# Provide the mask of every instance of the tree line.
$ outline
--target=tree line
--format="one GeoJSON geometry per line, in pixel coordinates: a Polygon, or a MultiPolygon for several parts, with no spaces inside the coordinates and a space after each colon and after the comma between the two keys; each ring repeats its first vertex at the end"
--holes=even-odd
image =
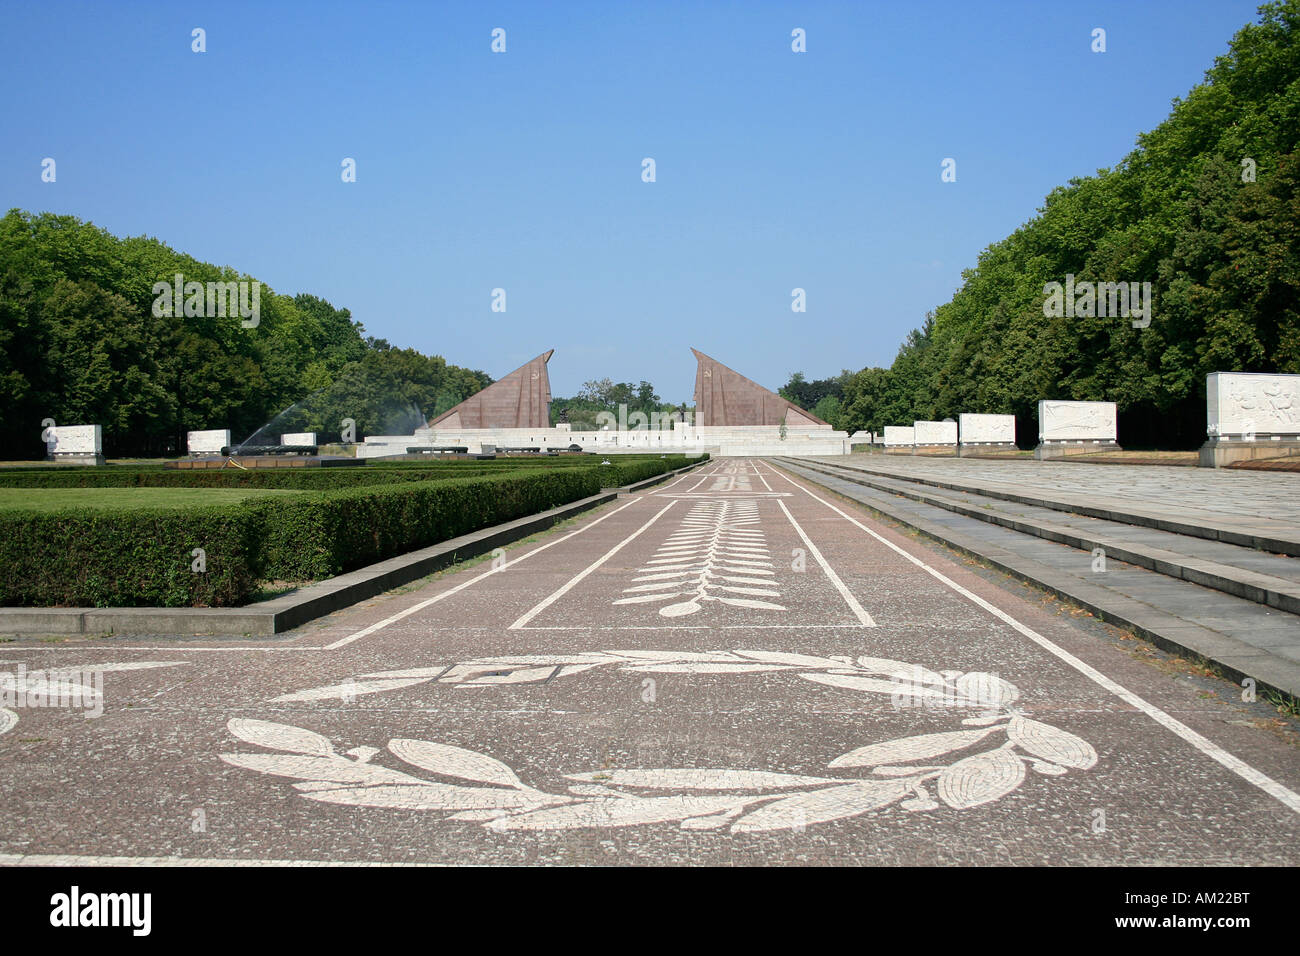
{"type": "Polygon", "coordinates": [[[649,422],[653,412],[664,413],[682,411],[691,414],[690,406],[663,402],[650,382],[643,380],[636,384],[615,382],[607,378],[585,382],[576,396],[569,398],[552,398],[551,419],[552,425],[565,420],[576,430],[596,430],[599,426],[598,417],[603,411],[617,416],[621,405],[626,407],[628,416],[641,411],[649,422]]]}
{"type": "Polygon", "coordinates": [[[256,281],[229,268],[201,262],[149,237],[120,238],[75,217],[13,210],[0,220],[0,408],[0,458],[27,459],[43,456],[42,423],[102,425],[106,453],[115,456],[184,454],[187,430],[230,428],[237,443],[271,422],[266,431],[317,431],[322,441],[338,440],[350,419],[357,441],[366,434],[405,433],[491,383],[488,375],[369,336],[349,312],[313,295],[282,296],[261,285],[256,325],[237,314],[192,314],[156,308],[155,282],[172,283],[176,274],[198,283],[256,281]]]}
{"type": "Polygon", "coordinates": [[[1053,190],[1033,219],[983,252],[950,302],[938,306],[907,336],[892,364],[814,384],[793,376],[781,394],[849,432],[975,412],[1016,414],[1022,442],[1036,434],[1036,403],[1041,399],[1102,400],[1119,404],[1121,441],[1136,446],[1193,447],[1205,439],[1205,377],[1215,371],[1300,373],[1300,0],[1261,5],[1258,22],[1241,29],[1204,77],[1157,128],[1138,137],[1136,148],[1117,165],[1053,190]],[[1070,275],[1075,283],[1150,282],[1154,301],[1148,326],[1090,308],[1068,315],[1045,305],[1048,283],[1065,283],[1070,275]],[[797,399],[799,386],[825,386],[797,399]]]}

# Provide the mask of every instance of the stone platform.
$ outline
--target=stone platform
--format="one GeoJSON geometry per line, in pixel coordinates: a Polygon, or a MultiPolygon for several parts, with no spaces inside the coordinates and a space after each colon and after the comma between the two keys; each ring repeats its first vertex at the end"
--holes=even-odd
{"type": "Polygon", "coordinates": [[[1023,578],[1043,586],[1170,649],[1209,660],[1239,678],[1247,677],[1294,698],[1300,691],[1300,476],[1119,465],[1095,470],[1062,463],[873,459],[869,462],[830,458],[790,466],[833,489],[1023,578]]]}
{"type": "Polygon", "coordinates": [[[849,434],[821,427],[798,428],[786,427],[783,436],[781,426],[697,426],[680,423],[672,429],[615,429],[596,431],[573,431],[566,428],[419,429],[411,436],[369,436],[356,449],[358,458],[375,458],[406,454],[409,447],[463,445],[475,454],[485,447],[538,447],[543,452],[554,449],[564,451],[576,444],[582,451],[603,454],[679,454],[708,453],[714,457],[787,456],[799,457],[849,454],[849,434]]]}

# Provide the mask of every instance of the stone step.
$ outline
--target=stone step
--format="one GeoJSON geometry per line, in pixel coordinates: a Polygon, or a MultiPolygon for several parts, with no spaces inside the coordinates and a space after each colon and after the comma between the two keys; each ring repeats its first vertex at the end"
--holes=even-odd
{"type": "Polygon", "coordinates": [[[889,490],[871,487],[850,471],[847,478],[831,474],[824,464],[783,458],[775,463],[787,472],[848,498],[994,567],[1080,605],[1104,621],[1120,626],[1174,654],[1210,662],[1232,680],[1254,679],[1260,688],[1270,689],[1293,700],[1300,698],[1300,620],[1289,612],[1118,560],[1108,560],[1105,574],[1091,571],[1091,556],[1074,547],[963,514],[889,490]]]}
{"type": "Polygon", "coordinates": [[[1101,548],[1106,560],[1117,560],[1295,614],[1300,614],[1300,561],[1216,540],[1188,537],[1178,533],[994,499],[972,492],[933,491],[926,484],[899,477],[882,478],[842,466],[805,462],[809,469],[891,493],[898,494],[957,513],[1088,552],[1082,560],[1091,568],[1093,550],[1101,548]]]}
{"type": "MultiPolygon", "coordinates": [[[[1135,505],[1130,495],[1048,489],[1045,483],[1028,488],[1025,480],[1000,481],[995,478],[947,477],[937,472],[915,473],[917,459],[905,458],[889,465],[852,461],[818,461],[823,464],[831,464],[882,477],[895,478],[952,491],[966,492],[1001,500],[1186,535],[1289,556],[1300,556],[1300,525],[1295,520],[1281,521],[1269,515],[1242,513],[1230,516],[1215,513],[1194,498],[1184,500],[1177,505],[1154,503],[1144,506],[1135,505]]],[[[1022,464],[1035,469],[1051,467],[1048,463],[1026,462],[987,462],[994,468],[1004,471],[1022,464]]],[[[1122,488],[1122,480],[1107,468],[1105,483],[1114,489],[1122,488]]],[[[968,459],[952,459],[954,469],[974,463],[968,459]]],[[[1296,501],[1300,503],[1300,480],[1295,483],[1296,501]]],[[[1188,472],[1179,470],[1185,484],[1188,472]]],[[[1216,474],[1207,470],[1196,477],[1216,474]]],[[[923,464],[932,465],[937,462],[926,460],[923,464]]],[[[1056,465],[1071,468],[1075,465],[1056,465]]]]}

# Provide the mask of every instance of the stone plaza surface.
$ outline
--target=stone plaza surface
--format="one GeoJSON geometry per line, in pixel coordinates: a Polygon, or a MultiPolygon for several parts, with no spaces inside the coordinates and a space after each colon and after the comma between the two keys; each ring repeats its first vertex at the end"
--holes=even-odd
{"type": "Polygon", "coordinates": [[[1011,460],[882,458],[859,456],[839,462],[884,470],[905,477],[959,481],[964,484],[1011,493],[1033,493],[1098,507],[1113,503],[1122,510],[1136,510],[1197,524],[1220,525],[1230,521],[1233,526],[1272,538],[1278,536],[1300,541],[1300,474],[1127,465],[1090,466],[1076,463],[1011,460]]]}
{"type": "Polygon", "coordinates": [[[1088,623],[896,531],[817,486],[760,461],[724,460],[617,501],[557,530],[506,549],[503,562],[474,564],[333,615],[276,641],[112,638],[54,643],[20,641],[0,646],[0,686],[29,693],[102,680],[102,717],[66,708],[5,705],[0,721],[0,862],[148,857],[468,863],[865,864],[1294,864],[1300,861],[1300,761],[1292,725],[1266,729],[1276,712],[1238,700],[1231,685],[1193,681],[1139,659],[1088,623]]]}
{"type": "MultiPolygon", "coordinates": [[[[1265,525],[1236,516],[1179,512],[1176,500],[1157,503],[1054,488],[1051,479],[1063,467],[1088,471],[1087,466],[1040,465],[1039,481],[1015,480],[993,462],[965,463],[968,467],[954,469],[934,461],[904,466],[860,457],[857,461],[827,458],[790,464],[795,472],[1015,576],[1034,583],[1160,646],[1195,660],[1205,659],[1233,680],[1250,680],[1272,692],[1300,699],[1300,541],[1293,522],[1265,525]]],[[[1264,482],[1285,497],[1286,487],[1264,482]]]]}

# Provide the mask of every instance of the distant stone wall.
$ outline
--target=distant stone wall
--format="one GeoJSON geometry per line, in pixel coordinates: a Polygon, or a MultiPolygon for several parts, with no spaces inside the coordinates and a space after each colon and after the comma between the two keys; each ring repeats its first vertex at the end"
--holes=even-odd
{"type": "Polygon", "coordinates": [[[408,447],[467,447],[471,453],[478,453],[487,446],[497,449],[519,447],[564,450],[575,444],[584,451],[608,454],[631,453],[687,453],[706,451],[717,456],[803,456],[848,454],[848,434],[827,428],[787,428],[784,439],[778,426],[720,427],[683,426],[675,429],[646,429],[579,431],[556,428],[534,429],[459,429],[436,427],[420,428],[412,436],[369,436],[357,449],[357,457],[368,458],[406,454],[408,447]]]}

